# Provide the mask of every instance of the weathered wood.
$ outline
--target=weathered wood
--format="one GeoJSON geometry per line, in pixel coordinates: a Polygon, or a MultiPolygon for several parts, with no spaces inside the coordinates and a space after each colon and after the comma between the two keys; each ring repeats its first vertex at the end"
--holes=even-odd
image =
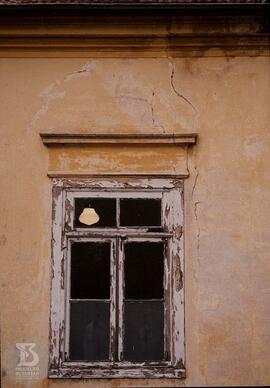
{"type": "Polygon", "coordinates": [[[184,255],[183,236],[182,232],[183,228],[183,209],[182,190],[174,189],[164,195],[166,199],[165,215],[167,228],[173,233],[173,237],[168,241],[171,260],[171,265],[170,269],[171,277],[171,298],[172,302],[171,321],[171,331],[172,341],[171,343],[172,359],[173,364],[178,367],[184,367],[185,363],[185,352],[184,329],[184,272],[183,274],[184,266],[184,255]]]}
{"type": "MultiPolygon", "coordinates": [[[[113,230],[114,229],[104,231],[100,229],[99,230],[92,228],[94,229],[90,229],[91,232],[91,237],[101,238],[99,237],[107,238],[114,237],[129,238],[138,237],[139,234],[141,238],[145,238],[145,241],[149,241],[150,238],[162,238],[166,239],[167,238],[172,237],[172,233],[154,232],[147,232],[147,230],[143,230],[139,228],[138,229],[128,230],[129,231],[123,230],[118,232],[113,230]]],[[[84,238],[89,236],[89,229],[82,231],[81,229],[73,232],[68,232],[66,233],[68,237],[76,237],[79,239],[84,237],[84,238]]]]}
{"type": "Polygon", "coordinates": [[[49,340],[50,344],[49,359],[50,368],[55,368],[60,366],[61,349],[60,344],[61,340],[64,316],[64,299],[62,277],[63,261],[62,238],[63,212],[62,210],[63,202],[63,192],[62,188],[58,186],[59,187],[53,187],[53,191],[52,196],[53,196],[52,211],[53,222],[52,227],[52,260],[51,283],[51,299],[50,322],[50,336],[49,340]]]}
{"type": "Polygon", "coordinates": [[[115,360],[117,349],[118,340],[117,335],[117,306],[118,308],[117,299],[117,288],[116,288],[118,273],[116,264],[117,260],[117,242],[115,238],[111,243],[111,249],[110,272],[111,281],[110,286],[110,301],[111,299],[110,308],[110,355],[109,357],[111,361],[115,360]]]}
{"type": "Polygon", "coordinates": [[[172,367],[168,367],[160,368],[162,367],[142,368],[135,367],[133,368],[123,368],[125,367],[115,369],[111,368],[108,369],[104,368],[93,368],[83,369],[79,366],[76,368],[68,368],[70,367],[49,370],[49,378],[70,378],[74,379],[107,378],[153,378],[157,379],[164,378],[185,378],[185,369],[177,369],[172,367]]]}
{"type": "Polygon", "coordinates": [[[184,362],[184,316],[183,293],[183,235],[182,182],[172,179],[138,179],[125,180],[110,179],[103,181],[92,178],[87,180],[55,179],[53,193],[52,284],[50,357],[49,378],[100,378],[104,377],[159,378],[181,378],[185,377],[184,362]],[[110,353],[108,362],[69,362],[69,323],[70,293],[70,260],[71,242],[109,241],[111,245],[111,275],[110,298],[111,302],[110,313],[110,353]],[[128,242],[152,242],[165,241],[164,258],[164,300],[165,310],[164,335],[165,361],[155,362],[131,362],[123,361],[124,315],[124,243],[128,242]],[[103,228],[75,229],[73,225],[75,197],[91,196],[117,197],[118,215],[118,222],[116,228],[103,228]],[[162,218],[163,232],[148,231],[146,227],[119,228],[119,197],[132,198],[162,198],[162,218]]]}
{"type": "Polygon", "coordinates": [[[79,189],[79,191],[84,190],[88,191],[95,189],[103,191],[121,190],[122,191],[134,190],[143,191],[155,191],[162,192],[167,189],[169,190],[175,187],[183,187],[183,182],[177,178],[170,177],[154,176],[128,175],[124,175],[115,177],[115,175],[99,175],[95,176],[91,175],[91,177],[83,178],[71,178],[59,177],[53,179],[53,186],[69,189],[69,192],[75,191],[79,189]]]}

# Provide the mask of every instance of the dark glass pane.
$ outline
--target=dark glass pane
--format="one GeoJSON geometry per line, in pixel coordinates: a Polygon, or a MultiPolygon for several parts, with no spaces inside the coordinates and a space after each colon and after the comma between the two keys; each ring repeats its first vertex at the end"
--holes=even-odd
{"type": "Polygon", "coordinates": [[[125,299],[162,299],[164,294],[163,283],[164,270],[163,249],[163,242],[131,242],[125,244],[125,259],[124,263],[125,291],[125,299]]]}
{"type": "Polygon", "coordinates": [[[71,299],[110,299],[110,243],[90,242],[73,242],[71,248],[71,299]]]}
{"type": "Polygon", "coordinates": [[[124,320],[125,324],[124,347],[124,360],[133,361],[155,361],[164,359],[164,306],[162,301],[157,301],[129,302],[125,301],[125,313],[124,320]]]}
{"type": "Polygon", "coordinates": [[[161,226],[161,199],[120,199],[120,226],[161,226]]]}
{"type": "Polygon", "coordinates": [[[70,309],[70,360],[85,360],[89,361],[100,360],[109,360],[109,354],[110,312],[110,302],[86,302],[71,302],[70,309]]]}
{"type": "Polygon", "coordinates": [[[116,198],[75,198],[75,212],[74,227],[84,228],[103,227],[116,227],[116,198]],[[99,217],[99,221],[92,225],[87,225],[79,221],[79,218],[84,209],[89,207],[93,208],[99,217]]]}

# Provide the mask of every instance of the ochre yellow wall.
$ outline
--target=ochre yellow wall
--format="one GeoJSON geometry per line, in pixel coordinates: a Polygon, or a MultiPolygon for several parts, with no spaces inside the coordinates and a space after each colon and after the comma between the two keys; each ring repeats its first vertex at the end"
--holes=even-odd
{"type": "MultiPolygon", "coordinates": [[[[148,58],[48,58],[44,54],[42,58],[0,58],[1,162],[1,325],[3,384],[4,388],[23,387],[89,387],[93,388],[178,386],[259,385],[270,385],[270,257],[270,200],[270,134],[270,57],[244,57],[148,58]],[[184,181],[185,205],[186,355],[187,377],[184,381],[136,380],[55,381],[47,379],[50,288],[51,204],[51,180],[47,176],[49,165],[48,150],[42,143],[38,133],[49,130],[70,132],[123,133],[146,133],[199,132],[198,143],[188,151],[188,169],[191,176],[184,181]],[[20,384],[14,377],[18,353],[14,345],[18,342],[35,342],[40,359],[40,379],[20,384]]],[[[126,174],[124,161],[116,168],[126,174]]],[[[165,160],[158,160],[156,166],[164,166],[165,160]]]]}

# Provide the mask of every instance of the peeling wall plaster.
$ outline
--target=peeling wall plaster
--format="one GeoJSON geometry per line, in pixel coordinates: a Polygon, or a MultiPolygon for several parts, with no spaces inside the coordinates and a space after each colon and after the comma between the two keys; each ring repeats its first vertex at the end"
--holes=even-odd
{"type": "Polygon", "coordinates": [[[103,61],[97,60],[92,60],[52,83],[38,94],[43,99],[43,103],[31,121],[30,128],[34,125],[41,130],[55,127],[64,130],[87,130],[91,128],[103,132],[115,130],[140,132],[151,131],[160,132],[195,131],[194,124],[194,118],[197,112],[190,100],[177,90],[177,85],[179,81],[175,79],[175,65],[172,59],[149,60],[139,59],[135,61],[107,59],[103,61]],[[56,119],[61,116],[62,120],[56,119]]]}
{"type": "MultiPolygon", "coordinates": [[[[4,387],[62,387],[68,385],[66,381],[48,381],[46,377],[48,342],[48,318],[50,294],[51,182],[46,175],[48,167],[48,151],[40,141],[39,132],[50,130],[88,132],[199,132],[199,143],[188,152],[187,167],[191,175],[185,182],[185,250],[187,380],[183,381],[171,381],[169,386],[230,385],[270,385],[270,361],[269,342],[270,338],[269,285],[270,278],[269,255],[269,203],[270,185],[269,174],[270,70],[268,57],[238,58],[205,58],[101,59],[86,61],[82,59],[0,59],[1,105],[1,172],[2,176],[1,205],[1,233],[2,349],[2,364],[5,371],[4,387]],[[13,379],[16,357],[15,342],[37,342],[41,358],[41,373],[38,382],[20,384],[13,379]]],[[[112,381],[72,382],[73,387],[158,387],[166,383],[158,381],[112,381]]],[[[61,165],[65,168],[69,162],[62,153],[61,165]]],[[[86,163],[77,155],[77,163],[86,163]]],[[[125,170],[125,162],[116,167],[125,170]]]]}

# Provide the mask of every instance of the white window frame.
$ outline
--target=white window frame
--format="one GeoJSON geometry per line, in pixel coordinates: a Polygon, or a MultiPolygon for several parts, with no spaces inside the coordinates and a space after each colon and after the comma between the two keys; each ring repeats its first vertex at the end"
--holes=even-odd
{"type": "MultiPolygon", "coordinates": [[[[80,178],[53,178],[53,214],[52,237],[52,274],[51,297],[50,330],[49,370],[48,374],[50,378],[185,378],[184,306],[184,275],[183,206],[183,181],[179,179],[161,178],[117,177],[80,178]],[[133,240],[148,241],[162,239],[166,239],[168,253],[165,258],[165,318],[166,322],[165,349],[169,360],[160,362],[130,362],[124,361],[92,362],[73,362],[67,360],[68,344],[68,310],[67,305],[69,292],[68,287],[70,242],[81,238],[89,240],[110,240],[114,244],[115,239],[124,242],[126,238],[133,240]],[[86,229],[73,227],[74,197],[137,197],[162,198],[162,216],[164,232],[147,232],[142,228],[127,228],[114,232],[109,228],[96,228],[86,229]]],[[[115,333],[115,314],[111,306],[111,338],[115,333]]],[[[121,360],[122,347],[120,341],[118,360],[121,360]]],[[[119,266],[123,265],[121,251],[119,257],[119,266]]],[[[115,290],[111,287],[111,295],[115,296],[115,290]]],[[[119,326],[120,333],[124,322],[120,322],[119,326]]],[[[115,271],[113,265],[111,271],[115,271]]],[[[119,295],[120,301],[123,296],[119,295]]]]}

